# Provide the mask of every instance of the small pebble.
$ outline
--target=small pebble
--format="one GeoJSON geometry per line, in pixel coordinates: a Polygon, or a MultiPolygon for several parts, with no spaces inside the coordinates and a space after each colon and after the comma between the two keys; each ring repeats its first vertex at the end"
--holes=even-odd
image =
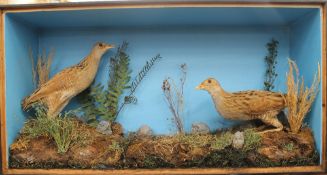
{"type": "Polygon", "coordinates": [[[143,125],[138,129],[137,134],[137,135],[142,136],[152,136],[153,134],[153,132],[151,128],[147,125],[143,125]]]}
{"type": "Polygon", "coordinates": [[[112,134],[111,123],[108,121],[101,121],[97,126],[96,131],[106,135],[110,135],[112,134]]]}
{"type": "Polygon", "coordinates": [[[206,124],[202,122],[196,122],[198,123],[193,123],[192,126],[192,134],[206,134],[210,133],[210,129],[207,124],[206,124]]]}
{"type": "Polygon", "coordinates": [[[234,135],[233,137],[232,146],[237,149],[239,149],[243,147],[244,143],[244,133],[239,131],[237,131],[234,135]]]}

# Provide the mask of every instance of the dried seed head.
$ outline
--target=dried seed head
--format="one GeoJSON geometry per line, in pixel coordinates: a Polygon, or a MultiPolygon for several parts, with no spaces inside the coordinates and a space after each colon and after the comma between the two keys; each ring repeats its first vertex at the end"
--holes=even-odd
{"type": "Polygon", "coordinates": [[[186,71],[187,67],[186,63],[182,64],[181,63],[180,67],[183,72],[186,71]]]}
{"type": "Polygon", "coordinates": [[[169,79],[166,79],[163,81],[162,88],[164,91],[170,91],[170,84],[168,80],[169,79]]]}

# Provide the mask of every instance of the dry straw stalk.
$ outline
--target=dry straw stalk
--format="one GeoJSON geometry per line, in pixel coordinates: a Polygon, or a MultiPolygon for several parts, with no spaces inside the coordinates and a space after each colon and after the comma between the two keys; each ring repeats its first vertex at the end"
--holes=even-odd
{"type": "Polygon", "coordinates": [[[37,56],[37,61],[35,65],[34,63],[34,59],[31,48],[29,56],[31,61],[32,66],[32,70],[33,82],[35,86],[39,87],[43,84],[47,82],[49,79],[50,72],[51,70],[51,66],[54,55],[54,51],[52,49],[48,55],[47,55],[45,51],[41,52],[43,53],[37,56]]]}
{"type": "Polygon", "coordinates": [[[290,125],[291,132],[296,133],[300,131],[303,121],[306,115],[310,110],[311,106],[315,99],[319,91],[319,86],[321,78],[321,71],[319,62],[318,64],[318,71],[315,75],[312,83],[310,87],[304,87],[304,81],[303,77],[299,80],[299,71],[297,66],[294,61],[289,59],[288,61],[289,65],[289,72],[287,75],[287,91],[286,98],[288,109],[288,121],[290,125]]]}

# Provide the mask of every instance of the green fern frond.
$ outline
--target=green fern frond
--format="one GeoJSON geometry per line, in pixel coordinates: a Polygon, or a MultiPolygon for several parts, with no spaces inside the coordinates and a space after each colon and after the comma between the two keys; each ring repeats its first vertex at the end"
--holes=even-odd
{"type": "Polygon", "coordinates": [[[109,109],[109,115],[112,115],[112,118],[115,118],[116,116],[118,105],[120,98],[126,88],[130,87],[129,83],[131,78],[130,76],[131,72],[129,65],[130,60],[128,55],[126,54],[126,50],[128,46],[128,42],[124,42],[120,47],[118,47],[116,55],[110,59],[112,64],[111,63],[109,74],[108,90],[107,97],[108,102],[107,102],[109,109]]]}

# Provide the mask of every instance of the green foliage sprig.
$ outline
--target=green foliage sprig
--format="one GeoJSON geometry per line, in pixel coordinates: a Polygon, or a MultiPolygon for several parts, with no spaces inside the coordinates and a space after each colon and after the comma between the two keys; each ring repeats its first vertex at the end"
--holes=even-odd
{"type": "Polygon", "coordinates": [[[260,134],[256,132],[252,129],[247,129],[245,130],[244,131],[244,141],[243,150],[246,151],[253,150],[259,147],[261,143],[262,138],[261,138],[260,134]]]}
{"type": "Polygon", "coordinates": [[[275,70],[277,62],[278,47],[279,43],[277,40],[273,39],[269,43],[268,42],[266,46],[268,50],[268,54],[265,58],[265,60],[267,68],[265,75],[264,88],[264,90],[269,91],[270,91],[274,88],[274,84],[275,80],[278,75],[275,70]]]}
{"type": "Polygon", "coordinates": [[[79,139],[79,134],[75,132],[76,130],[76,122],[70,117],[71,111],[67,112],[62,115],[60,114],[58,117],[52,118],[47,117],[47,110],[43,105],[39,105],[33,107],[36,112],[34,118],[29,120],[25,125],[21,132],[27,136],[33,138],[40,136],[46,136],[53,139],[56,144],[58,153],[63,153],[67,152],[71,145],[79,139]]]}
{"type": "Polygon", "coordinates": [[[84,115],[85,122],[91,125],[92,126],[96,126],[97,124],[97,116],[98,116],[105,113],[106,111],[105,105],[106,99],[106,95],[104,89],[103,91],[104,87],[100,84],[96,84],[98,85],[94,85],[87,89],[78,96],[81,105],[80,109],[83,111],[84,115]]]}

